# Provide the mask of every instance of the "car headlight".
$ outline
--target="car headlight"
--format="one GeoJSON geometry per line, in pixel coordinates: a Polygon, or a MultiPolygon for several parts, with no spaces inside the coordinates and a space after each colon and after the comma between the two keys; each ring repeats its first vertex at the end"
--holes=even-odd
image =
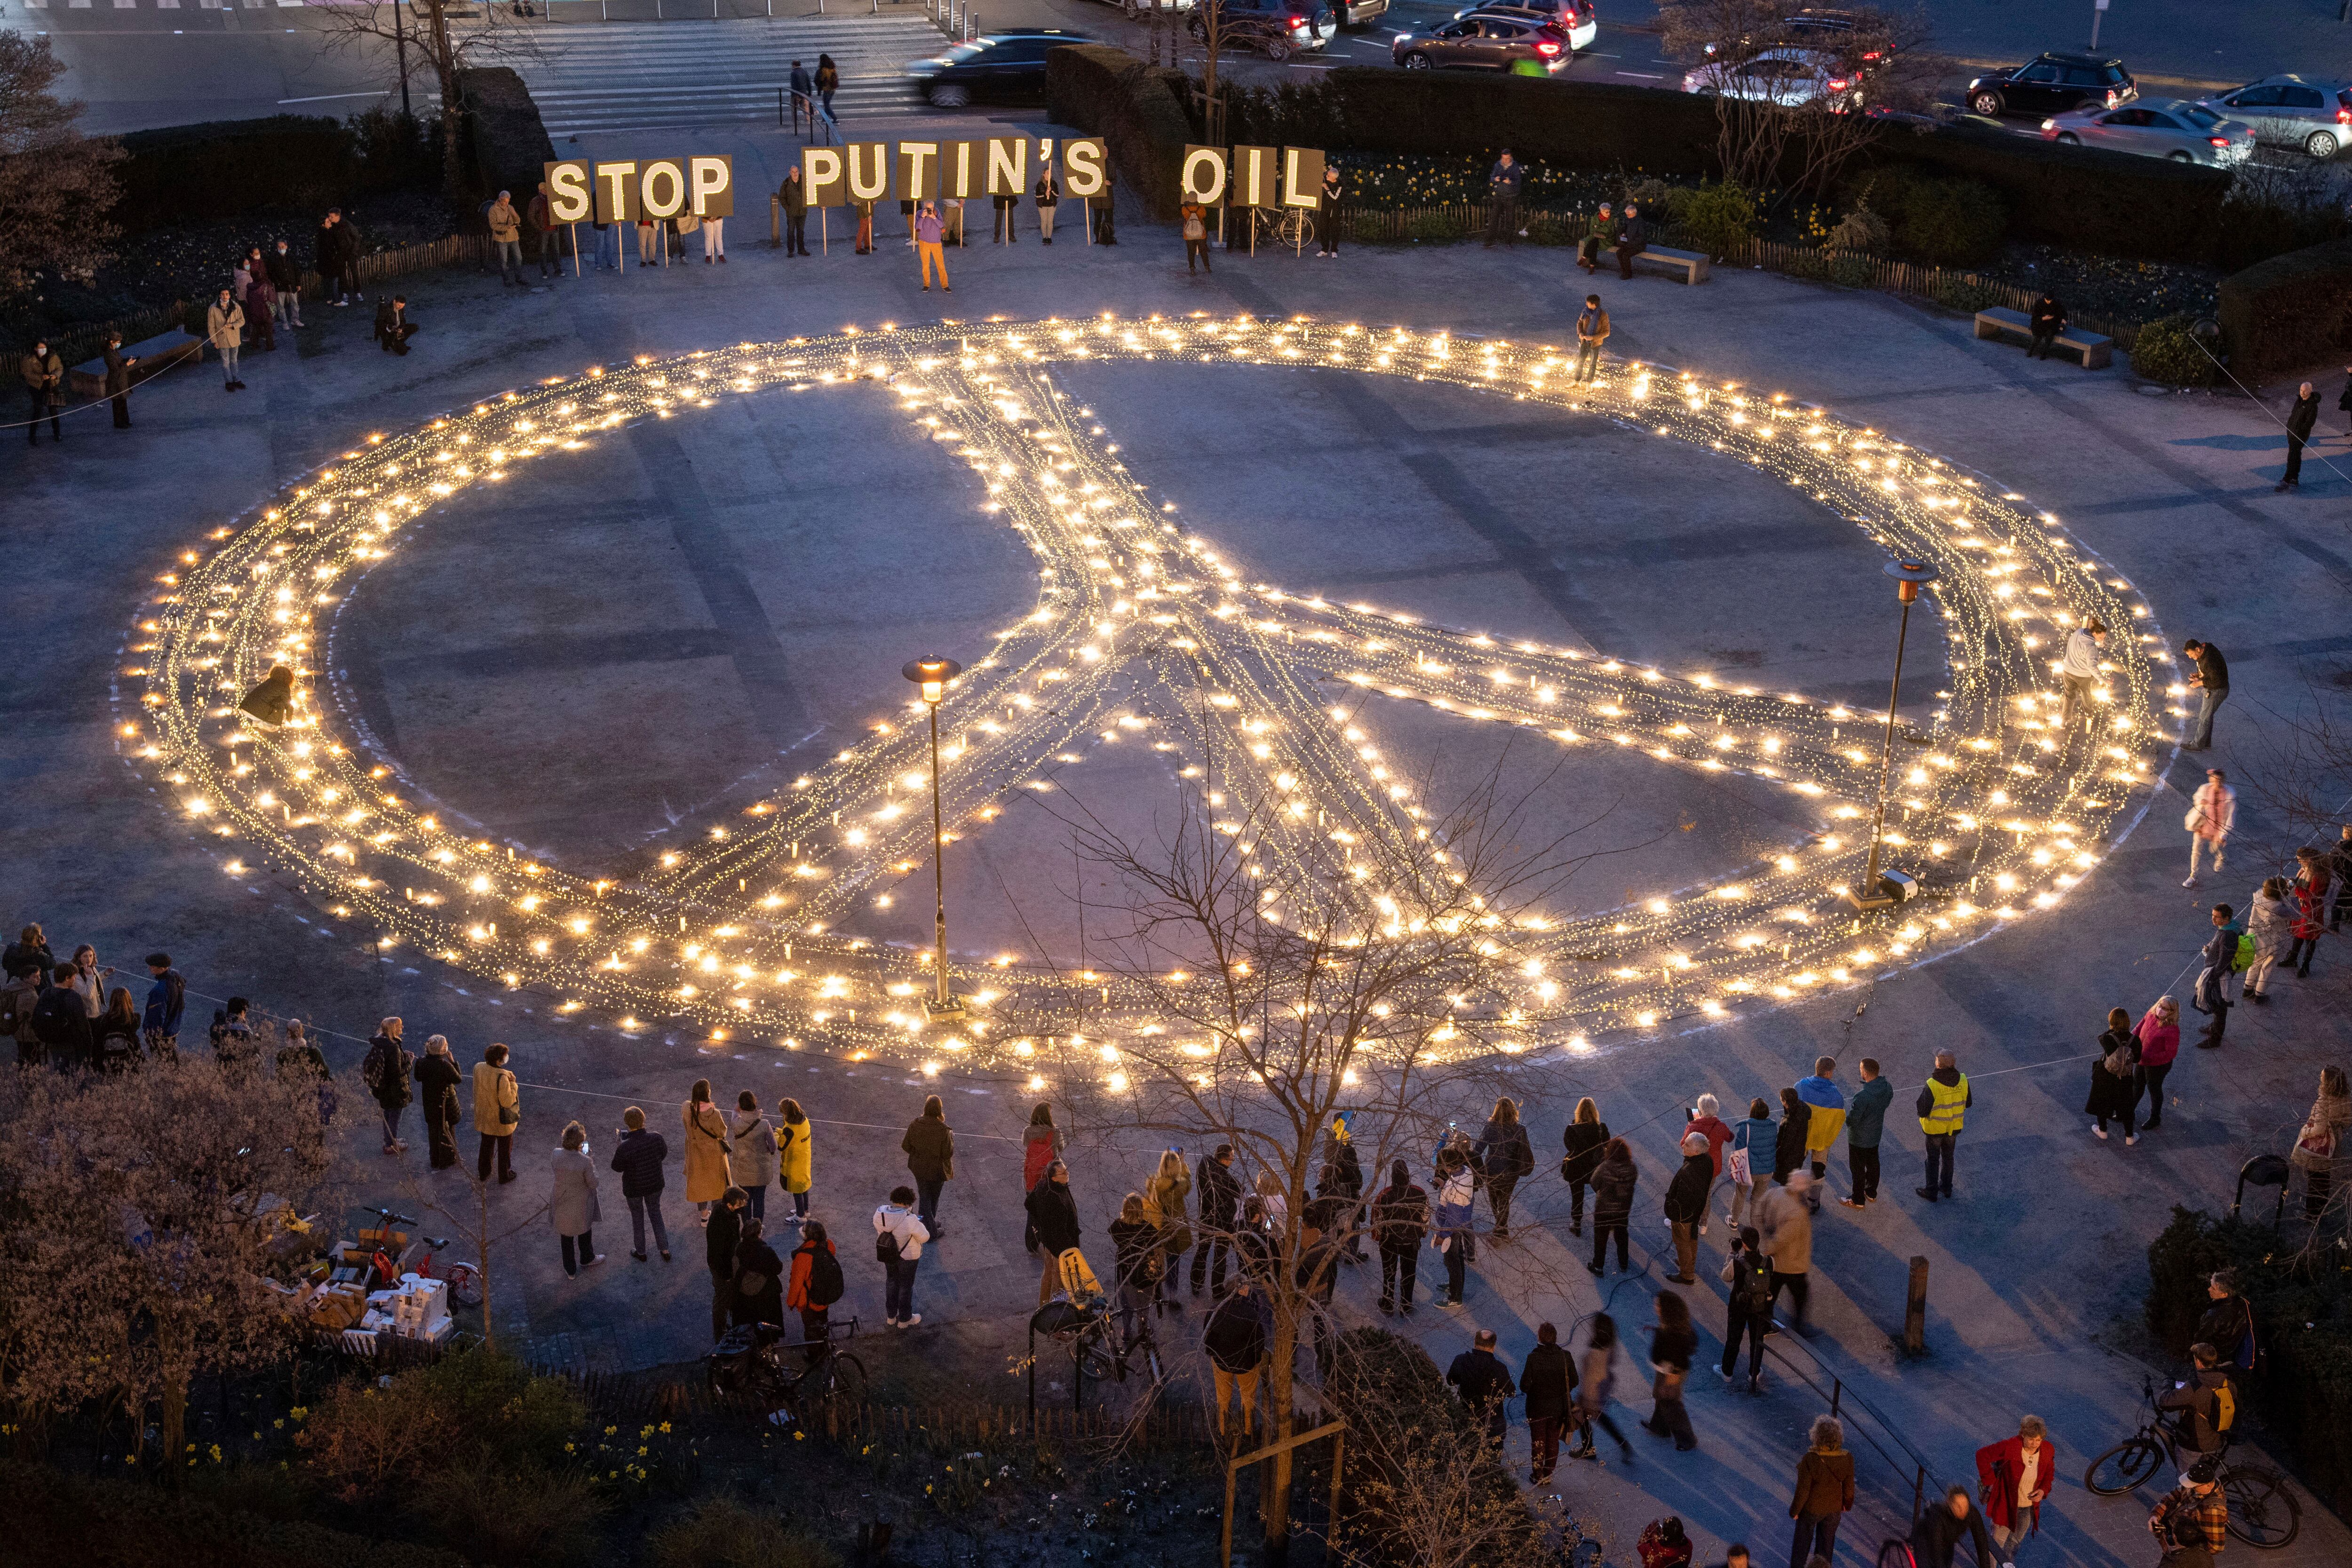
{"type": "Polygon", "coordinates": [[[2056,127],[2054,119],[2042,121],[2040,128],[2044,131],[2053,131],[2056,127]]]}

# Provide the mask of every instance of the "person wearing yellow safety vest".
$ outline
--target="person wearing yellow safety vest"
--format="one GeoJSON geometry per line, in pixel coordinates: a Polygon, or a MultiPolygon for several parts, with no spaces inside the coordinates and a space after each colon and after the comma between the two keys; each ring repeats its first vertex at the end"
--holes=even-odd
{"type": "Polygon", "coordinates": [[[1934,1069],[1916,1099],[1916,1108],[1926,1140],[1925,1185],[1915,1189],[1918,1195],[1931,1203],[1952,1195],[1955,1143],[1973,1100],[1967,1078],[1957,1069],[1955,1055],[1948,1049],[1937,1052],[1934,1069]]]}

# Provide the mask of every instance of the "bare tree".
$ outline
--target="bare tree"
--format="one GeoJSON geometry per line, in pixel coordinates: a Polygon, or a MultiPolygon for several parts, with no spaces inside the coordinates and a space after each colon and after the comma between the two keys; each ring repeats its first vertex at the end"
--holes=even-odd
{"type": "Polygon", "coordinates": [[[363,51],[380,60],[388,49],[404,61],[408,50],[420,52],[436,84],[445,191],[454,199],[465,193],[461,156],[465,110],[464,72],[539,58],[538,38],[529,20],[494,4],[461,5],[458,0],[371,0],[364,4],[338,5],[320,10],[321,52],[363,51]]]}
{"type": "Polygon", "coordinates": [[[404,1184],[404,1196],[408,1204],[446,1220],[463,1241],[470,1247],[479,1272],[484,1348],[495,1351],[493,1254],[499,1244],[542,1219],[549,1207],[545,1200],[518,1219],[502,1214],[494,1222],[490,1196],[497,1184],[460,1166],[468,1189],[462,1201],[446,1202],[412,1177],[404,1184]]]}
{"type": "MultiPolygon", "coordinates": [[[[1307,1332],[1332,1333],[1323,1305],[1339,1249],[1315,1245],[1309,1217],[1334,1124],[1345,1111],[1369,1183],[1408,1151],[1417,1167],[1443,1135],[1444,1122],[1505,1081],[1496,1071],[1526,1044],[1519,1017],[1506,998],[1528,982],[1512,938],[1584,863],[1569,847],[1582,824],[1558,826],[1534,809],[1540,785],[1506,795],[1500,763],[1455,806],[1378,834],[1301,832],[1296,802],[1276,797],[1222,818],[1213,789],[1188,797],[1160,843],[1132,843],[1089,816],[1072,821],[1080,854],[1121,889],[1106,918],[1110,929],[1090,957],[1116,991],[1150,997],[1153,1021],[1121,1036],[1102,1114],[1106,1137],[1143,1132],[1200,1151],[1233,1142],[1237,1176],[1266,1175],[1281,1198],[1261,1283],[1275,1323],[1265,1385],[1274,1439],[1294,1431],[1293,1360],[1307,1332]]],[[[1268,1460],[1264,1528],[1271,1544],[1287,1540],[1291,1458],[1268,1460]]],[[[1083,1033],[1087,1021],[1068,1017],[1033,1031],[1083,1033]]],[[[1322,1207],[1327,1235],[1356,1219],[1322,1207]]],[[[1202,1240],[1234,1242],[1203,1222],[1202,1240]]]]}
{"type": "Polygon", "coordinates": [[[24,291],[42,270],[84,280],[113,257],[107,247],[121,231],[104,216],[116,204],[120,189],[112,170],[124,155],[119,142],[82,137],[74,127],[85,106],[78,101],[58,99],[50,89],[66,67],[54,57],[48,38],[0,30],[0,292],[24,291]]]}
{"type": "Polygon", "coordinates": [[[1861,5],[1840,10],[1834,26],[1783,0],[1677,0],[1661,8],[1664,53],[1704,75],[1711,84],[1718,132],[1717,156],[1723,177],[1754,192],[1776,187],[1822,195],[1881,132],[1885,112],[1917,112],[1929,105],[1950,64],[1933,51],[1926,13],[1861,5]]]}
{"type": "Polygon", "coordinates": [[[164,1461],[176,1472],[184,1449],[188,1390],[197,1375],[257,1364],[282,1353],[295,1331],[288,1296],[272,1283],[305,1248],[283,1222],[325,1199],[331,1158],[320,1122],[315,1086],[194,1058],[151,1062],[121,1076],[90,1078],[73,1072],[19,1073],[0,1087],[0,1201],[7,1215],[0,1297],[11,1392],[21,1402],[59,1408],[90,1393],[93,1363],[142,1421],[149,1402],[159,1404],[164,1461]]]}

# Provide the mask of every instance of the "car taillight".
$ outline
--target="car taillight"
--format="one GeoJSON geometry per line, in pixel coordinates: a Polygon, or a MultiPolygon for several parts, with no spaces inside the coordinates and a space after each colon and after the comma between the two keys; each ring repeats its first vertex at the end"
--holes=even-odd
{"type": "Polygon", "coordinates": [[[1535,47],[1538,53],[1547,57],[1556,55],[1560,52],[1560,47],[1557,42],[1542,41],[1536,44],[1535,47]]]}
{"type": "Polygon", "coordinates": [[[2352,124],[2352,109],[2339,108],[2336,114],[2336,120],[2339,124],[2352,124]]]}
{"type": "Polygon", "coordinates": [[[1826,89],[1831,91],[1842,91],[1850,86],[1848,79],[1832,78],[1827,80],[1825,84],[1826,89]]]}
{"type": "Polygon", "coordinates": [[[2105,92],[2105,107],[2114,108],[2118,101],[2117,92],[2111,89],[2105,92]]]}
{"type": "Polygon", "coordinates": [[[2231,144],[2227,137],[2209,137],[2209,144],[2218,148],[2225,148],[2231,144]]]}

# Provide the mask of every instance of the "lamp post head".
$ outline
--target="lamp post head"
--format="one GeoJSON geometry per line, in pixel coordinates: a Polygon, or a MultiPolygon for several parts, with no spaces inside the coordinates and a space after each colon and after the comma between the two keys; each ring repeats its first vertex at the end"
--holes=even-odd
{"type": "Polygon", "coordinates": [[[961,673],[963,667],[954,660],[938,657],[932,657],[908,662],[901,670],[905,678],[917,685],[925,702],[935,707],[943,700],[945,684],[961,673]]]}
{"type": "Polygon", "coordinates": [[[1939,573],[1932,563],[1897,560],[1886,563],[1884,569],[1887,574],[1898,581],[1898,601],[1906,605],[1917,601],[1920,585],[1938,579],[1939,573]]]}

